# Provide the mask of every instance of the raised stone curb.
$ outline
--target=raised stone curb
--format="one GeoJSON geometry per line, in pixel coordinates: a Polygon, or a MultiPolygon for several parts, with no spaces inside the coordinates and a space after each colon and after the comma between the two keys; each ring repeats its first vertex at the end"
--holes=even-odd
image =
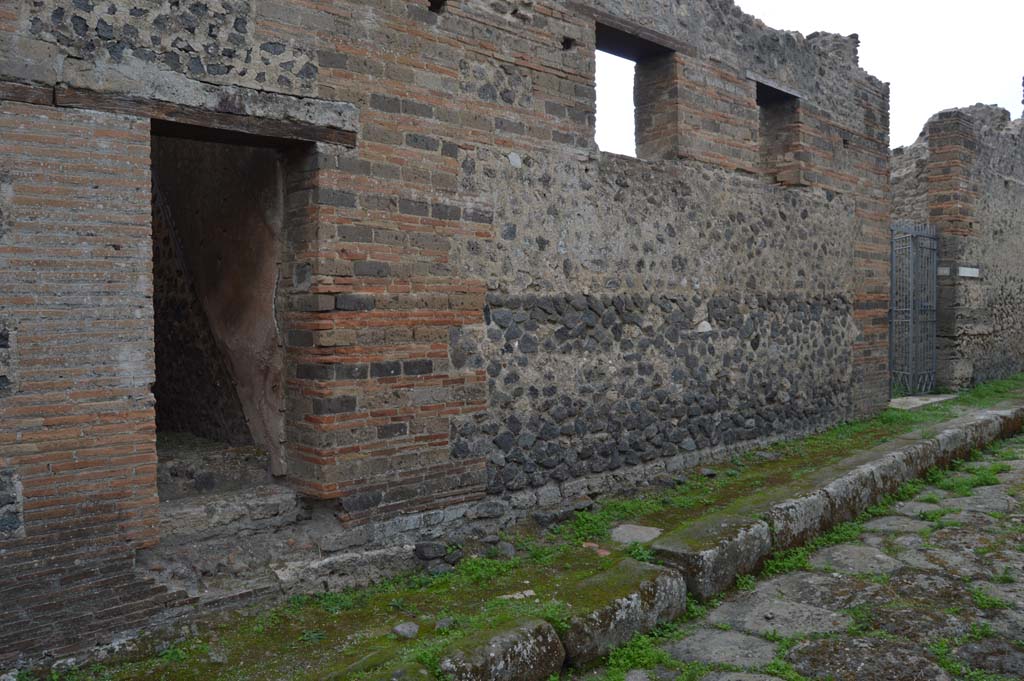
{"type": "Polygon", "coordinates": [[[482,647],[457,653],[443,660],[440,664],[441,670],[454,681],[547,681],[553,675],[559,673],[564,665],[566,657],[563,645],[553,627],[545,621],[530,621],[493,637],[482,647]]]}
{"type": "Polygon", "coordinates": [[[594,661],[605,655],[613,648],[626,642],[636,634],[650,631],[660,624],[674,620],[684,614],[686,601],[686,586],[684,578],[677,572],[625,558],[614,570],[601,573],[581,582],[577,588],[581,591],[598,594],[610,593],[624,582],[636,582],[635,590],[588,614],[573,618],[568,629],[562,636],[568,665],[579,666],[594,661]]]}
{"type": "Polygon", "coordinates": [[[905,482],[917,478],[933,466],[944,466],[997,439],[1014,435],[1024,424],[1024,407],[980,411],[951,421],[933,438],[908,442],[911,434],[864,452],[859,452],[812,475],[808,482],[798,483],[795,497],[776,502],[765,500],[760,507],[752,506],[728,515],[713,514],[662,536],[651,545],[658,558],[684,573],[689,591],[704,602],[730,587],[739,575],[754,573],[773,552],[801,545],[814,536],[839,524],[853,519],[905,482]]]}
{"type": "Polygon", "coordinates": [[[772,552],[771,532],[767,523],[753,518],[713,514],[681,530],[667,534],[652,544],[656,556],[665,563],[677,569],[684,575],[688,591],[701,601],[705,601],[731,586],[737,575],[755,571],[772,552]]]}

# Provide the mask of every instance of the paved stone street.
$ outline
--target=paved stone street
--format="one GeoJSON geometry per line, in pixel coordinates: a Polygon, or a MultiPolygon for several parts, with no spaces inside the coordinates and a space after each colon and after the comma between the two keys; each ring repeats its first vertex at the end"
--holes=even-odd
{"type": "MultiPolygon", "coordinates": [[[[1024,679],[1024,460],[1007,460],[1014,456],[1024,457],[1024,437],[995,447],[993,451],[916,494],[913,499],[892,505],[891,514],[867,521],[859,540],[827,547],[811,555],[811,569],[786,573],[747,585],[751,590],[736,590],[704,617],[682,627],[682,638],[660,645],[680,666],[630,671],[628,681],[676,679],[715,681],[771,681],[777,679],[834,679],[838,681],[935,681],[962,679],[981,681],[1024,679]],[[986,469],[998,476],[985,480],[969,471],[986,469]]],[[[600,678],[604,669],[580,678],[600,678]]]]}

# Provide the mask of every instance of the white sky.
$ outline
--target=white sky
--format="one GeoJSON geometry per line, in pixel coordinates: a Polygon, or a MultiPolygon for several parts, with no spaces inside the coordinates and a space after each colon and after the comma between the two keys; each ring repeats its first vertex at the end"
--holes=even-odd
{"type": "MultiPolygon", "coordinates": [[[[930,116],[944,109],[981,103],[997,104],[1009,110],[1014,119],[1021,117],[1022,81],[1024,74],[1024,2],[1017,0],[841,0],[735,0],[741,8],[774,28],[799,31],[805,35],[818,31],[860,35],[860,64],[871,74],[891,84],[891,146],[911,145],[930,116]]],[[[598,57],[598,144],[602,150],[633,154],[632,110],[630,92],[631,72],[611,65],[621,61],[607,54],[598,57]]]]}

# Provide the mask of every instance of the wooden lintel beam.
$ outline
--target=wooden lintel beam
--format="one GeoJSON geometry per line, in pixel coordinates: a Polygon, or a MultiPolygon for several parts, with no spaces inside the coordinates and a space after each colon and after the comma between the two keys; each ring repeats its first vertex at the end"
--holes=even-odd
{"type": "Polygon", "coordinates": [[[52,86],[34,85],[14,82],[0,81],[0,101],[14,101],[38,105],[53,105],[54,93],[52,86]]]}
{"type": "Polygon", "coordinates": [[[356,132],[294,121],[287,121],[240,114],[214,112],[173,103],[100,92],[59,85],[54,89],[53,102],[60,107],[81,108],[142,117],[205,128],[214,128],[266,138],[327,143],[355,147],[357,138],[356,132]]]}

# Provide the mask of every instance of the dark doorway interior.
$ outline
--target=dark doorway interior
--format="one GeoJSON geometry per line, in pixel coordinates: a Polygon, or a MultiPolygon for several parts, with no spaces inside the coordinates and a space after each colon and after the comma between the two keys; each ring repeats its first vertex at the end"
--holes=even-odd
{"type": "Polygon", "coordinates": [[[260,139],[237,135],[220,138],[214,132],[154,121],[152,137],[155,382],[158,445],[161,467],[162,497],[179,495],[181,482],[203,492],[265,474],[283,442],[283,355],[275,309],[284,216],[284,166],[280,150],[260,139]],[[235,464],[258,471],[233,470],[235,464]]]}

